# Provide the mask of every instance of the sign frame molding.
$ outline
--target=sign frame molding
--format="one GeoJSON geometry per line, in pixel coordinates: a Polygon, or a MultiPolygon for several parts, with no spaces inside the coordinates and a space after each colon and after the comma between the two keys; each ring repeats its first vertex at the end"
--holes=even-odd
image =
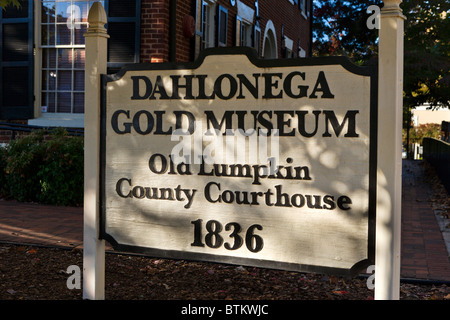
{"type": "Polygon", "coordinates": [[[349,58],[343,56],[264,60],[257,58],[255,50],[247,47],[226,47],[224,48],[211,48],[203,50],[195,61],[176,63],[171,62],[163,63],[141,63],[126,65],[115,74],[101,75],[100,127],[99,178],[100,183],[99,204],[100,220],[99,239],[108,241],[116,251],[140,254],[147,256],[169,259],[177,259],[250,266],[299,272],[309,272],[348,276],[355,276],[365,268],[375,264],[375,258],[377,183],[377,150],[378,144],[377,140],[378,122],[378,66],[367,66],[363,67],[353,64],[349,58]],[[350,269],[346,269],[266,260],[201,253],[162,249],[122,244],[118,243],[105,229],[107,217],[105,199],[106,134],[107,122],[106,116],[107,98],[106,90],[108,82],[118,81],[127,71],[146,71],[192,69],[200,67],[208,55],[245,55],[254,66],[261,68],[279,67],[340,65],[346,70],[354,74],[370,77],[370,109],[369,113],[370,121],[369,153],[368,216],[368,239],[367,257],[353,265],[350,269]]]}

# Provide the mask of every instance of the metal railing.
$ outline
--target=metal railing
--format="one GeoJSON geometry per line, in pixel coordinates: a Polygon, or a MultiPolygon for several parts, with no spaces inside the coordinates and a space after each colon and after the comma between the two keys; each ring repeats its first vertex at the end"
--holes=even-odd
{"type": "Polygon", "coordinates": [[[423,139],[423,156],[424,160],[428,161],[435,169],[443,185],[444,185],[448,192],[450,192],[450,143],[445,141],[427,137],[423,139]]]}

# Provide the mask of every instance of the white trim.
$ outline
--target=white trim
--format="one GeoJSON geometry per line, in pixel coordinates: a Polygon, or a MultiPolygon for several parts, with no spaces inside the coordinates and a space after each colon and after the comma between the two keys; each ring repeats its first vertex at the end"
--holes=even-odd
{"type": "Polygon", "coordinates": [[[45,127],[55,127],[78,128],[84,128],[84,114],[58,113],[42,113],[39,118],[33,119],[28,120],[28,125],[31,125],[45,127]]]}
{"type": "Polygon", "coordinates": [[[293,49],[293,40],[289,38],[286,35],[284,40],[285,42],[285,47],[290,50],[292,51],[293,49]]]}
{"type": "Polygon", "coordinates": [[[247,24],[253,24],[254,20],[255,10],[238,0],[237,3],[237,15],[241,17],[247,24]]]}
{"type": "Polygon", "coordinates": [[[267,38],[268,40],[268,32],[271,31],[274,37],[274,42],[272,45],[274,46],[275,54],[275,58],[279,57],[278,56],[278,49],[277,44],[276,31],[273,23],[272,20],[268,20],[268,21],[266,24],[265,30],[264,33],[262,49],[262,53],[264,56],[266,41],[267,38]]]}

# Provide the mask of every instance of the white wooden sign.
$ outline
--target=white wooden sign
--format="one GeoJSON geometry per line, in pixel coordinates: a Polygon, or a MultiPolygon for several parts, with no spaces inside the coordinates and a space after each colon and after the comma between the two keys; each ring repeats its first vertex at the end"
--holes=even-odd
{"type": "Polygon", "coordinates": [[[195,63],[175,64],[137,64],[126,67],[117,74],[103,77],[103,99],[101,111],[101,238],[110,242],[117,250],[138,252],[161,257],[210,261],[301,271],[330,272],[349,274],[373,263],[375,236],[376,140],[377,88],[376,71],[355,66],[344,58],[260,60],[254,58],[251,50],[234,49],[208,50],[195,63]]]}

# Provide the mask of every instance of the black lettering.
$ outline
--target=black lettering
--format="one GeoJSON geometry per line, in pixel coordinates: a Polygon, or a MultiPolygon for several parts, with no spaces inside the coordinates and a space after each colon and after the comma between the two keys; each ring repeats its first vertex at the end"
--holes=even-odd
{"type": "Polygon", "coordinates": [[[219,184],[215,182],[210,182],[205,186],[204,193],[205,197],[207,201],[212,203],[221,202],[220,197],[220,195],[217,199],[213,200],[211,197],[210,190],[211,185],[216,185],[219,191],[220,189],[220,184],[219,184]]]}
{"type": "Polygon", "coordinates": [[[310,112],[308,111],[296,111],[297,116],[298,120],[298,130],[301,135],[305,137],[312,137],[317,134],[319,117],[321,111],[315,110],[311,112],[315,115],[315,124],[314,129],[311,134],[306,131],[306,125],[305,116],[310,112]]]}
{"type": "Polygon", "coordinates": [[[336,208],[336,205],[334,201],[334,197],[330,195],[325,195],[323,199],[324,204],[323,207],[325,209],[332,210],[336,208]]]}
{"type": "Polygon", "coordinates": [[[150,95],[152,91],[152,84],[149,78],[145,76],[131,76],[131,78],[133,82],[133,94],[131,98],[133,100],[140,100],[147,99],[150,95]],[[145,85],[145,93],[142,95],[140,95],[140,87],[139,83],[142,79],[145,85]]]}
{"type": "Polygon", "coordinates": [[[207,77],[207,75],[196,75],[196,78],[198,78],[198,91],[199,89],[198,96],[197,95],[196,99],[213,99],[215,98],[215,94],[214,90],[210,96],[208,96],[206,95],[205,90],[205,80],[207,77]]]}
{"type": "Polygon", "coordinates": [[[352,204],[352,202],[350,198],[346,196],[342,196],[338,198],[337,203],[338,207],[342,210],[349,210],[351,209],[350,206],[346,206],[352,204]]]}
{"type": "Polygon", "coordinates": [[[282,78],[282,73],[264,73],[263,76],[265,80],[265,93],[262,98],[269,99],[278,98],[282,98],[282,95],[283,91],[281,90],[275,95],[272,90],[272,88],[278,89],[278,80],[275,80],[275,82],[272,81],[272,78],[277,77],[280,79],[282,78]]]}
{"type": "Polygon", "coordinates": [[[143,199],[145,196],[145,189],[143,187],[139,186],[135,186],[132,190],[133,197],[137,198],[138,199],[143,199]]]}
{"type": "Polygon", "coordinates": [[[122,183],[123,181],[127,181],[130,187],[131,185],[131,179],[123,178],[120,178],[116,184],[116,192],[119,196],[123,198],[127,198],[131,197],[131,191],[127,192],[129,193],[125,195],[122,193],[122,187],[121,189],[122,183]]]}
{"type": "Polygon", "coordinates": [[[194,97],[192,91],[192,79],[196,76],[192,75],[186,75],[182,76],[186,79],[186,81],[184,85],[179,84],[179,80],[181,77],[180,75],[171,75],[172,81],[172,94],[171,99],[181,99],[180,95],[179,94],[179,88],[185,88],[185,94],[184,99],[194,99],[194,97]]]}
{"type": "Polygon", "coordinates": [[[254,85],[242,74],[237,74],[237,76],[239,80],[239,94],[236,99],[244,99],[245,97],[243,94],[243,89],[242,91],[243,85],[244,85],[253,96],[256,99],[258,99],[258,79],[260,75],[260,74],[255,73],[257,74],[252,74],[255,79],[255,85],[254,85]]]}
{"type": "Polygon", "coordinates": [[[309,97],[310,98],[317,98],[316,92],[319,91],[323,92],[321,98],[334,98],[334,96],[331,92],[328,85],[325,75],[323,71],[320,71],[314,88],[313,91],[309,97]]]}
{"type": "Polygon", "coordinates": [[[159,99],[163,100],[167,100],[170,99],[166,92],[161,76],[158,75],[156,80],[155,83],[154,89],[149,99],[156,99],[155,94],[159,94],[159,99]]]}
{"type": "Polygon", "coordinates": [[[225,129],[232,129],[232,117],[234,113],[234,111],[230,111],[230,110],[224,112],[224,114],[220,122],[220,125],[216,118],[213,111],[210,111],[206,110],[205,113],[206,114],[207,130],[209,130],[212,124],[213,129],[220,131],[221,130],[224,123],[225,121],[225,129]]]}
{"type": "Polygon", "coordinates": [[[306,195],[307,205],[309,208],[322,209],[321,202],[321,197],[317,195],[312,196],[310,195],[306,195]],[[314,204],[312,201],[312,197],[314,197],[314,204]]]}
{"type": "Polygon", "coordinates": [[[298,94],[294,94],[292,91],[292,78],[295,76],[300,76],[304,81],[305,79],[305,74],[304,72],[300,72],[296,71],[298,72],[293,72],[291,73],[285,78],[283,87],[284,91],[289,97],[294,98],[300,98],[305,97],[307,96],[307,92],[308,86],[300,85],[299,84],[298,89],[300,89],[298,94]]]}
{"type": "Polygon", "coordinates": [[[282,185],[277,185],[275,186],[276,192],[276,201],[275,206],[279,206],[290,207],[293,205],[291,205],[289,195],[286,193],[282,193],[282,185]]]}
{"type": "Polygon", "coordinates": [[[130,133],[131,131],[132,123],[128,122],[129,123],[123,123],[124,127],[124,129],[123,130],[119,129],[118,123],[118,119],[120,114],[124,114],[126,116],[126,120],[130,118],[130,114],[129,110],[125,111],[126,110],[118,110],[116,111],[115,111],[111,118],[111,125],[115,133],[116,132],[118,134],[123,134],[130,133]]]}
{"type": "Polygon", "coordinates": [[[303,195],[301,194],[294,194],[291,198],[291,202],[293,206],[299,208],[303,207],[305,203],[305,199],[303,195]]]}
{"type": "Polygon", "coordinates": [[[356,115],[360,112],[356,110],[348,110],[341,124],[340,125],[334,112],[334,111],[323,110],[323,112],[325,115],[325,131],[322,137],[331,137],[331,135],[328,131],[328,125],[330,122],[336,135],[337,138],[343,129],[345,124],[348,120],[347,132],[343,137],[359,137],[359,134],[356,133],[356,115]]]}
{"type": "Polygon", "coordinates": [[[166,131],[163,130],[163,116],[165,113],[165,111],[161,111],[158,110],[154,111],[154,112],[156,116],[156,126],[154,134],[163,135],[168,135],[172,134],[172,127],[168,127],[170,128],[166,131]]]}
{"type": "Polygon", "coordinates": [[[153,173],[160,174],[164,173],[167,169],[167,159],[161,154],[154,154],[150,157],[149,162],[149,168],[153,173]],[[156,165],[156,157],[159,157],[160,159],[160,168],[158,169],[156,165]]]}
{"type": "Polygon", "coordinates": [[[237,83],[235,79],[229,74],[221,74],[216,80],[214,84],[214,91],[217,97],[221,99],[226,100],[231,99],[236,94],[237,90],[237,83]],[[222,82],[225,77],[229,80],[229,84],[230,90],[227,96],[222,91],[222,82]]]}
{"type": "Polygon", "coordinates": [[[274,111],[274,112],[277,116],[277,127],[279,131],[279,133],[278,131],[279,136],[294,136],[296,131],[292,130],[289,132],[285,132],[285,126],[286,126],[290,127],[291,119],[287,119],[287,120],[284,119],[284,115],[287,114],[291,116],[294,116],[294,111],[274,111]]]}
{"type": "Polygon", "coordinates": [[[182,119],[183,115],[187,118],[188,122],[188,130],[189,134],[193,134],[195,129],[195,118],[193,114],[187,111],[174,111],[174,113],[176,117],[176,129],[182,129],[182,119]]]}
{"type": "Polygon", "coordinates": [[[149,134],[153,129],[154,123],[154,119],[150,112],[149,112],[145,110],[141,110],[136,113],[133,118],[133,126],[136,132],[143,135],[149,134]],[[141,128],[140,122],[140,118],[142,114],[145,114],[147,119],[146,123],[147,127],[144,131],[141,128]]]}
{"type": "Polygon", "coordinates": [[[266,110],[262,111],[258,114],[258,122],[265,128],[258,128],[258,134],[259,134],[261,129],[266,130],[267,130],[267,134],[269,134],[273,128],[273,125],[270,119],[272,118],[272,111],[264,111],[266,110]],[[268,115],[269,119],[265,119],[264,115],[268,115]]]}

